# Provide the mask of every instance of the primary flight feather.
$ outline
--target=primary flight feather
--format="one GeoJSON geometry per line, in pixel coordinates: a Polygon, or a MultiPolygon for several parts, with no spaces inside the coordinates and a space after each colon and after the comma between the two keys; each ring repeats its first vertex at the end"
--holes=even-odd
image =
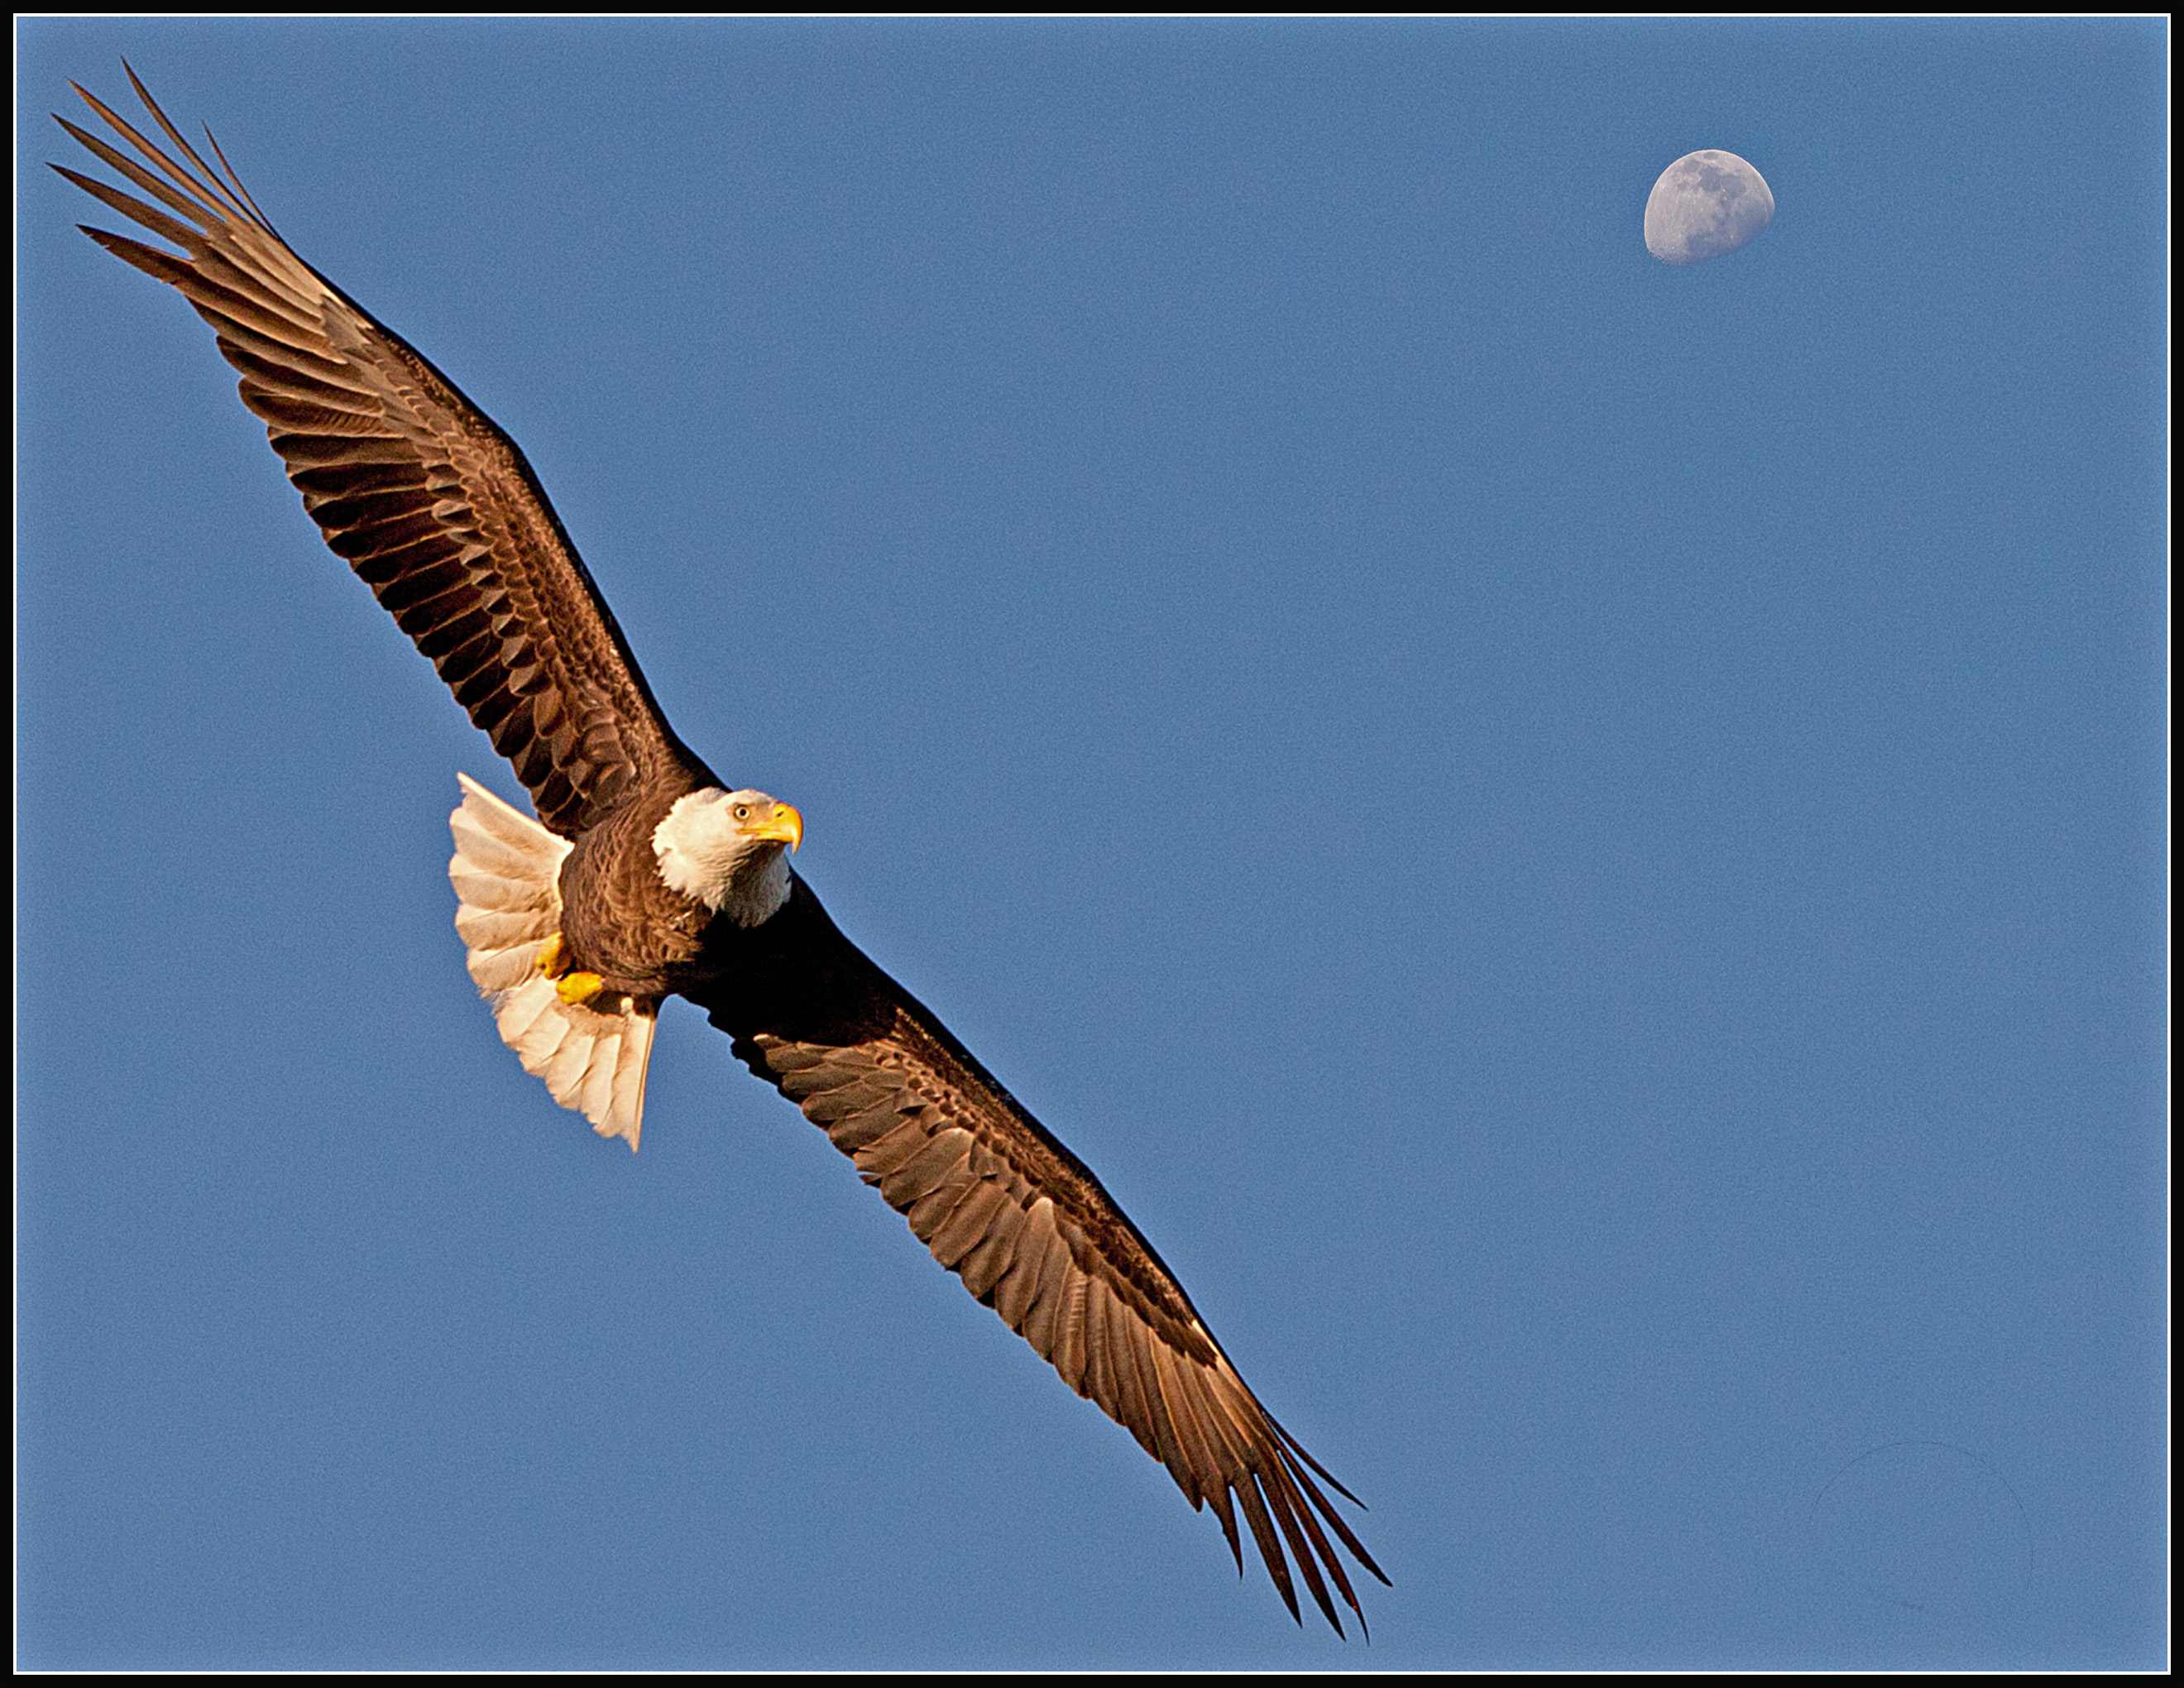
{"type": "Polygon", "coordinates": [[[83,231],[115,256],[176,288],[208,322],[325,540],[370,588],[514,769],[537,809],[527,816],[467,779],[452,823],[458,929],[504,1039],[559,1101],[637,1148],[657,1009],[671,994],[694,1001],[732,1039],[734,1053],[820,1126],[950,1271],[1167,1469],[1195,1508],[1211,1504],[1241,1568],[1237,1509],[1291,1615],[1301,1615],[1289,1561],[1338,1633],[1336,1598],[1363,1617],[1329,1531],[1359,1565],[1387,1581],[1314,1479],[1349,1496],[1257,1401],[1159,1256],[1080,1160],[1028,1113],[932,1014],[844,937],[787,859],[802,838],[802,815],[760,791],[728,788],[672,732],[576,549],[517,446],[425,358],[293,253],[228,167],[209,168],[129,72],[170,153],[79,86],[76,90],[131,153],[60,119],[70,133],[153,203],[57,164],[63,175],[180,253],[95,228],[83,231]]]}

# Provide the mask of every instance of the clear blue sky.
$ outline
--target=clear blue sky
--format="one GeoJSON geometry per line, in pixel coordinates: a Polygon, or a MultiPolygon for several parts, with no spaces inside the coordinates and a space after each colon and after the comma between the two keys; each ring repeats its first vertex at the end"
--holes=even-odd
{"type": "Polygon", "coordinates": [[[2160,24],[392,24],[131,20],[19,24],[19,1648],[41,1665],[2159,1665],[2164,1658],[2164,53],[2160,24]],[[526,448],[682,735],[725,774],[798,803],[810,827],[798,864],[842,922],[1102,1175],[1275,1411],[1369,1506],[1371,1649],[1290,1621],[1156,1467],[946,1275],[831,1147],[686,1009],[662,1029],[641,1156],[598,1139],[518,1069],[464,974],[444,870],[457,769],[514,783],[369,594],[319,543],[201,322],[72,230],[99,210],[49,171],[71,76],[120,102],[125,53],[186,127],[206,123],[297,249],[437,361],[526,448]],[[1640,223],[1656,175],[1708,146],[1758,166],[1780,214],[1752,247],[1689,270],[1649,259],[1640,223]]]}

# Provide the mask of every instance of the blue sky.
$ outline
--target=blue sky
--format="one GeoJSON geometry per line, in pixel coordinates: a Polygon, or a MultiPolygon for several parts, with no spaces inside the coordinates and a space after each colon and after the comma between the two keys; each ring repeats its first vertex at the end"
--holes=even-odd
{"type": "Polygon", "coordinates": [[[2159,24],[445,24],[136,20],[19,24],[18,1648],[28,1665],[2159,1666],[2165,1658],[2165,33],[2159,24]],[[662,1027],[641,1156],[594,1139],[503,1050],[464,972],[444,870],[457,769],[514,784],[370,595],[320,544],[200,321],[70,227],[105,216],[49,171],[71,76],[118,103],[125,53],[185,127],[207,123],[287,239],[455,377],[526,449],[682,736],[719,769],[804,810],[801,869],[842,922],[1089,1162],[1169,1262],[1267,1403],[1369,1507],[1371,1649],[1290,1621],[1150,1461],[945,1274],[838,1156],[687,1009],[662,1027]],[[1688,270],[1647,257],[1640,220],[1654,177],[1705,146],[1757,164],[1779,214],[1750,248],[1688,270]]]}

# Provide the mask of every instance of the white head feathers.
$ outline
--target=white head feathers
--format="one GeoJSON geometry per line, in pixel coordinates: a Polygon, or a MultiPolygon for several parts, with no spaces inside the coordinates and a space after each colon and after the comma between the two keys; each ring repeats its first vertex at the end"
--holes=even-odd
{"type": "Polygon", "coordinates": [[[747,928],[762,923],[785,905],[791,889],[787,853],[801,839],[801,816],[796,810],[754,789],[728,792],[710,787],[680,798],[654,831],[653,845],[663,880],[673,889],[747,928]]]}

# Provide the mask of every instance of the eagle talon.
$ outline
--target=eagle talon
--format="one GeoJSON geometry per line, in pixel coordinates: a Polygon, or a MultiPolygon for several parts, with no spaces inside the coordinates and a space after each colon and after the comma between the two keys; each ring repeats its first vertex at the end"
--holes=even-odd
{"type": "Polygon", "coordinates": [[[556,993],[561,1001],[572,1006],[588,1004],[604,991],[605,983],[601,975],[588,972],[571,972],[559,978],[555,983],[556,993]]]}
{"type": "Polygon", "coordinates": [[[594,972],[568,972],[569,954],[563,935],[557,932],[542,944],[536,961],[537,971],[546,978],[554,981],[557,996],[566,1004],[577,1006],[590,1003],[604,990],[604,979],[594,972]]]}

